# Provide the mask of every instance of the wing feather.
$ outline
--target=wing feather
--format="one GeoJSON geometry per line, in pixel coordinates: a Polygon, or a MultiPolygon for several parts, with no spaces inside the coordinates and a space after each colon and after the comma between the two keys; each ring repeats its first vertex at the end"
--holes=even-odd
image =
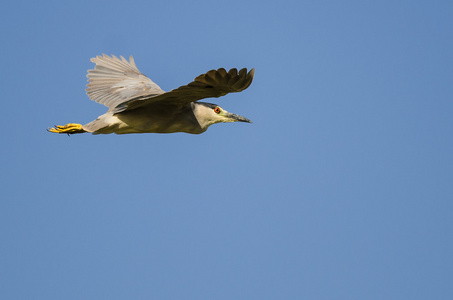
{"type": "Polygon", "coordinates": [[[114,113],[118,113],[126,110],[130,110],[159,102],[160,103],[185,104],[207,98],[224,96],[229,93],[240,92],[248,88],[252,82],[254,75],[254,69],[251,69],[248,73],[246,68],[242,69],[238,72],[235,67],[227,72],[225,69],[221,68],[217,70],[211,70],[195,78],[191,83],[162,94],[154,96],[140,96],[122,103],[114,109],[114,113]]]}
{"type": "Polygon", "coordinates": [[[112,110],[122,103],[138,97],[151,97],[165,93],[162,89],[150,79],[141,73],[138,69],[132,56],[131,55],[128,62],[122,55],[119,59],[115,55],[109,56],[105,54],[91,59],[92,62],[96,64],[94,69],[87,71],[88,82],[86,91],[91,100],[95,101],[108,107],[112,110]]]}

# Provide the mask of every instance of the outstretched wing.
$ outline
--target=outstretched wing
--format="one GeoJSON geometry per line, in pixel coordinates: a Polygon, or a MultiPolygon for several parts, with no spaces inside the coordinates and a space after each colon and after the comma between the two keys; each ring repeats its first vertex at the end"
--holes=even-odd
{"type": "Polygon", "coordinates": [[[146,96],[150,97],[165,93],[162,89],[150,79],[141,73],[136,66],[133,57],[130,56],[129,62],[123,57],[118,58],[112,55],[112,57],[104,54],[91,59],[92,62],[96,64],[94,69],[88,71],[87,77],[89,82],[87,86],[86,92],[90,99],[106,106],[111,110],[124,102],[134,98],[146,96]]]}
{"type": "Polygon", "coordinates": [[[207,98],[224,96],[229,93],[238,92],[242,91],[249,87],[253,79],[254,73],[254,69],[251,69],[247,74],[247,69],[241,69],[239,72],[234,68],[228,71],[222,68],[215,70],[211,70],[195,78],[193,82],[170,91],[159,95],[148,95],[140,96],[122,103],[113,110],[116,113],[127,110],[130,110],[145,106],[149,104],[158,102],[163,103],[185,104],[207,98]]]}

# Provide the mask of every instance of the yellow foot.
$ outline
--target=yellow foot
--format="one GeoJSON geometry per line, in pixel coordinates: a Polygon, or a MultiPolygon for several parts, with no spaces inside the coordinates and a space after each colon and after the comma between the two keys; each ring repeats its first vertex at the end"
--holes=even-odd
{"type": "Polygon", "coordinates": [[[59,125],[54,125],[54,127],[50,128],[47,129],[47,131],[55,133],[65,133],[69,135],[69,134],[82,133],[86,132],[82,127],[82,125],[80,124],[74,123],[70,123],[63,126],[59,125]]]}

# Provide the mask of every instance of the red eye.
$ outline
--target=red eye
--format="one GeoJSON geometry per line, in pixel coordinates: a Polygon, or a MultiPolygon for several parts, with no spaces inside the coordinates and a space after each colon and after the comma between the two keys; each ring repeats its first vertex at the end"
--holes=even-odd
{"type": "Polygon", "coordinates": [[[219,114],[221,110],[220,109],[219,107],[216,107],[214,110],[215,113],[218,114],[219,114]]]}

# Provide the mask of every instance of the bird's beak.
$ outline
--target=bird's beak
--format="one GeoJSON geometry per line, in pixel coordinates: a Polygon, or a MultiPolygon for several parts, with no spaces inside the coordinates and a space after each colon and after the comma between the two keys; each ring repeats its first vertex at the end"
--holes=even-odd
{"type": "Polygon", "coordinates": [[[235,121],[244,122],[253,123],[250,120],[242,116],[231,113],[227,113],[226,116],[227,118],[231,120],[231,122],[237,122],[235,121]]]}

